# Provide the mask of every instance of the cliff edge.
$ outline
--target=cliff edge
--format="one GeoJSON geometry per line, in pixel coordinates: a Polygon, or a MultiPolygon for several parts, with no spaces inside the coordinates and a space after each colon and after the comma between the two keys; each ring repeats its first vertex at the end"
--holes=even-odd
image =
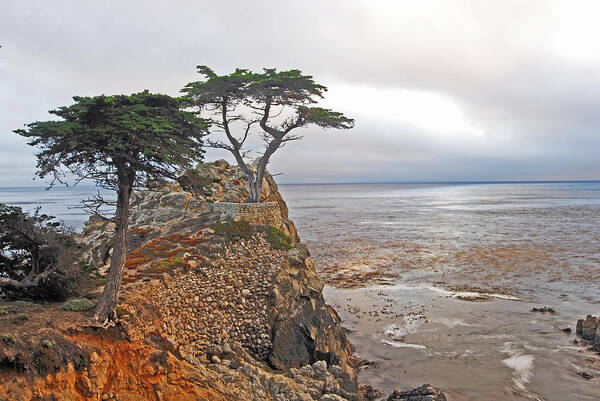
{"type": "MultiPolygon", "coordinates": [[[[274,180],[268,175],[263,188],[263,204],[246,204],[245,180],[240,171],[222,160],[187,174],[177,182],[135,195],[131,212],[130,246],[119,306],[117,326],[107,330],[94,328],[88,324],[92,312],[62,310],[56,305],[21,304],[29,318],[16,324],[15,313],[0,317],[9,328],[0,342],[0,400],[279,400],[326,401],[359,400],[351,348],[336,312],[325,303],[322,295],[323,283],[317,275],[308,250],[300,241],[274,180]]],[[[85,249],[82,262],[97,275],[99,287],[88,298],[98,296],[110,257],[112,222],[92,217],[79,238],[85,249]]]]}

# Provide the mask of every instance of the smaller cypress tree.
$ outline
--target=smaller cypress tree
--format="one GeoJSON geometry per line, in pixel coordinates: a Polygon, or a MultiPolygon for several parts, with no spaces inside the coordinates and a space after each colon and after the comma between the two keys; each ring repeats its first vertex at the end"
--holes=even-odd
{"type": "Polygon", "coordinates": [[[148,181],[167,177],[171,178],[194,163],[202,160],[202,139],[206,132],[207,123],[190,112],[182,111],[180,99],[161,94],[153,94],[146,91],[129,95],[74,97],[75,104],[49,111],[61,119],[57,121],[39,121],[28,124],[26,129],[14,130],[17,134],[30,139],[29,145],[38,147],[37,159],[38,177],[52,177],[51,186],[58,182],[66,183],[71,176],[77,177],[75,183],[85,179],[93,180],[99,187],[116,191],[117,195],[112,256],[107,281],[94,313],[96,319],[104,323],[114,318],[128,244],[128,224],[130,199],[133,189],[146,187],[148,181]]]}

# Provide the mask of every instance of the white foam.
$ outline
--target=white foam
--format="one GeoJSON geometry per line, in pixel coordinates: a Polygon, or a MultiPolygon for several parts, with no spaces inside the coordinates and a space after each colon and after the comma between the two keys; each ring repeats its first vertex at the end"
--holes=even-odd
{"type": "MultiPolygon", "coordinates": [[[[510,357],[501,361],[504,365],[513,370],[513,382],[517,388],[528,393],[529,393],[526,388],[526,384],[529,383],[534,374],[533,372],[535,356],[530,354],[522,354],[517,348],[516,343],[512,342],[505,342],[504,347],[500,350],[504,353],[508,354],[510,357]]],[[[535,396],[531,399],[537,399],[535,396]]]]}
{"type": "Polygon", "coordinates": [[[518,388],[525,390],[525,385],[530,382],[531,378],[533,375],[533,363],[535,358],[533,355],[525,354],[511,357],[502,361],[505,365],[514,371],[513,377],[513,381],[518,388]]]}
{"type": "Polygon", "coordinates": [[[406,323],[404,325],[392,324],[387,327],[384,331],[384,334],[394,338],[394,339],[409,334],[416,333],[423,324],[418,318],[409,316],[404,318],[406,323]]]}
{"type": "Polygon", "coordinates": [[[389,291],[399,290],[410,291],[415,291],[424,290],[439,293],[446,296],[457,298],[457,297],[470,298],[485,297],[509,300],[518,301],[519,298],[510,295],[494,293],[459,291],[451,291],[441,288],[429,285],[422,285],[410,286],[402,284],[397,284],[390,286],[374,286],[370,289],[379,289],[389,291]]]}
{"type": "Polygon", "coordinates": [[[468,324],[462,320],[458,319],[450,318],[441,318],[437,320],[439,321],[438,322],[448,327],[449,328],[451,328],[459,326],[469,326],[469,324],[468,324]]]}
{"type": "Polygon", "coordinates": [[[426,349],[426,346],[418,344],[413,344],[394,341],[386,340],[382,340],[381,342],[387,345],[397,348],[405,348],[422,349],[426,349]]]}

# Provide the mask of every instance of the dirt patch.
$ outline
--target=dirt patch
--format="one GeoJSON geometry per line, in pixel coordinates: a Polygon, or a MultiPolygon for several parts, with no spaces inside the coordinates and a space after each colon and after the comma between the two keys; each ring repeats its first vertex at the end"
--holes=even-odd
{"type": "Polygon", "coordinates": [[[86,365],[90,350],[82,348],[63,334],[77,327],[83,327],[91,316],[89,312],[72,312],[60,310],[61,303],[39,304],[24,302],[0,303],[0,310],[4,312],[0,318],[0,370],[6,373],[22,373],[41,376],[56,372],[70,363],[77,369],[83,369],[86,365]]]}

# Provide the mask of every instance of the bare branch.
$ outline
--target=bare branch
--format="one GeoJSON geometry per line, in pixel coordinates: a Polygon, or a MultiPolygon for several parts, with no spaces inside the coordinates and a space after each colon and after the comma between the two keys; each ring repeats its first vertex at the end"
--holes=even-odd
{"type": "Polygon", "coordinates": [[[114,222],[114,218],[105,216],[104,214],[106,210],[102,208],[109,207],[116,207],[117,203],[116,201],[108,201],[98,192],[93,198],[89,198],[81,201],[82,205],[82,210],[89,214],[98,216],[104,220],[114,222]]]}

